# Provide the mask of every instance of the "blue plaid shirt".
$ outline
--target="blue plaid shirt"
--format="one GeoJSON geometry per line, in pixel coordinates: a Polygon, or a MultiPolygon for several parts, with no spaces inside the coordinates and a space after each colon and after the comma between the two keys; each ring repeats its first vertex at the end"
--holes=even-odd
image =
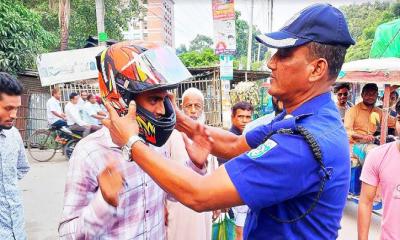
{"type": "Polygon", "coordinates": [[[29,171],[29,167],[22,139],[17,129],[14,127],[8,130],[0,130],[0,239],[4,240],[13,239],[26,239],[26,234],[24,228],[23,208],[22,203],[20,190],[17,187],[17,180],[22,179],[25,174],[29,171]]]}

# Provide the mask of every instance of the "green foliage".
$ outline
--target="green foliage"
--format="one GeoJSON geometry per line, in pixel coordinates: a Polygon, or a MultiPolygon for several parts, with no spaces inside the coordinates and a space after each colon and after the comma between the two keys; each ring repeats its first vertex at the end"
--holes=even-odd
{"type": "Polygon", "coordinates": [[[374,37],[376,28],[381,24],[400,17],[400,2],[393,3],[383,2],[376,2],[374,3],[366,3],[359,5],[354,5],[356,4],[341,7],[341,9],[345,15],[349,26],[350,33],[356,41],[356,45],[349,48],[346,57],[346,61],[351,61],[361,59],[365,59],[369,57],[369,54],[374,37]]]}
{"type": "Polygon", "coordinates": [[[44,51],[46,47],[53,45],[57,38],[53,34],[46,31],[41,25],[41,17],[37,14],[31,11],[24,6],[17,2],[9,0],[2,0],[0,3],[0,71],[15,73],[24,69],[34,67],[35,59],[36,54],[44,51]]]}
{"type": "MultiPolygon", "coordinates": [[[[234,69],[245,69],[247,65],[247,52],[248,44],[249,24],[244,20],[240,19],[241,13],[236,10],[236,16],[235,20],[236,26],[236,46],[237,46],[234,63],[234,69]]],[[[252,60],[258,54],[258,50],[259,44],[254,37],[262,33],[258,29],[253,26],[252,41],[252,46],[251,50],[252,60]]],[[[258,62],[256,61],[251,63],[251,70],[259,70],[264,62],[260,61],[258,62]]],[[[261,45],[260,54],[260,59],[264,59],[267,49],[264,45],[261,45]]]]}
{"type": "MultiPolygon", "coordinates": [[[[84,46],[86,42],[84,41],[90,36],[97,36],[96,14],[94,1],[80,0],[71,1],[70,44],[71,48],[80,48],[84,46]]],[[[129,21],[132,17],[138,14],[139,8],[138,2],[134,0],[128,1],[131,3],[127,6],[121,6],[120,0],[106,0],[105,3],[105,21],[104,19],[105,31],[110,39],[122,40],[122,36],[121,29],[126,29],[129,21]]]]}
{"type": "Polygon", "coordinates": [[[204,48],[203,50],[199,51],[190,51],[179,55],[179,57],[186,67],[199,67],[214,66],[218,64],[219,62],[219,58],[218,56],[214,54],[214,50],[210,48],[204,48]]]}
{"type": "MultiPolygon", "coordinates": [[[[79,0],[71,0],[71,13],[69,27],[69,49],[75,49],[82,48],[86,43],[86,39],[90,36],[97,36],[96,11],[95,1],[79,0]]],[[[130,19],[138,14],[140,10],[139,5],[137,0],[129,0],[127,4],[121,5],[121,0],[108,0],[103,2],[105,3],[105,19],[104,17],[105,31],[110,39],[122,40],[122,36],[121,29],[126,29],[130,19]]],[[[47,30],[55,34],[58,38],[58,42],[56,46],[49,46],[49,51],[55,51],[59,47],[60,41],[59,37],[58,4],[56,9],[48,9],[48,0],[25,0],[24,4],[28,7],[39,13],[42,17],[41,25],[47,30]]]]}
{"type": "MultiPolygon", "coordinates": [[[[236,12],[235,20],[236,30],[236,47],[237,45],[235,57],[239,59],[243,56],[247,56],[248,40],[249,28],[249,24],[244,20],[240,19],[241,13],[237,11],[236,12]]],[[[253,56],[258,53],[258,43],[254,37],[262,33],[259,30],[253,26],[252,41],[252,56],[253,56]]],[[[264,59],[264,56],[267,49],[264,45],[261,45],[260,58],[260,59],[264,59]]],[[[246,66],[245,62],[243,66],[246,66]]]]}
{"type": "Polygon", "coordinates": [[[213,40],[209,37],[204,35],[198,34],[197,34],[195,38],[191,41],[189,47],[189,51],[201,51],[206,48],[211,48],[213,44],[213,40]]]}

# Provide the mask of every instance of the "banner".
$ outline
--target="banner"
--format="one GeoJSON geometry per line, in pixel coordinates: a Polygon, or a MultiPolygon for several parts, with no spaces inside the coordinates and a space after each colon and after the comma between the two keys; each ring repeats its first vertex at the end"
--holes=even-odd
{"type": "Polygon", "coordinates": [[[85,48],[83,49],[46,53],[38,55],[36,62],[42,86],[47,86],[62,83],[89,79],[98,77],[98,71],[96,65],[96,55],[105,49],[103,45],[102,47],[85,48]]]}
{"type": "Polygon", "coordinates": [[[236,50],[236,38],[235,21],[234,0],[213,0],[212,2],[213,14],[214,44],[215,54],[235,54],[236,50]]]}
{"type": "Polygon", "coordinates": [[[233,80],[233,58],[235,58],[231,55],[220,55],[220,79],[223,80],[233,80]]]}
{"type": "Polygon", "coordinates": [[[220,20],[230,20],[235,19],[234,2],[234,0],[212,0],[212,4],[213,18],[215,20],[219,19],[220,20]]]}

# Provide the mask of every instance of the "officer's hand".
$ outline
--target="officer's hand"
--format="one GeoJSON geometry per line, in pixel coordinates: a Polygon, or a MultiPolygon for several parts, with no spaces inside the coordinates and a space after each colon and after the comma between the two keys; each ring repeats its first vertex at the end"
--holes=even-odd
{"type": "Polygon", "coordinates": [[[102,171],[98,177],[99,186],[103,197],[106,202],[111,205],[115,207],[117,207],[119,202],[119,194],[122,188],[123,179],[122,175],[116,168],[115,163],[109,165],[102,171]]]}
{"type": "Polygon", "coordinates": [[[195,165],[201,169],[203,168],[207,161],[207,158],[210,153],[212,146],[213,140],[209,135],[206,129],[204,133],[205,134],[197,134],[193,136],[192,141],[188,138],[186,134],[182,133],[183,138],[185,143],[186,150],[190,158],[195,165]]]}
{"type": "Polygon", "coordinates": [[[113,142],[117,145],[121,147],[125,145],[128,141],[130,137],[134,135],[138,135],[139,131],[138,125],[136,121],[136,103],[132,100],[129,105],[128,112],[126,116],[122,117],[119,116],[115,109],[111,106],[109,102],[106,102],[105,105],[106,108],[109,113],[110,118],[102,120],[103,125],[109,129],[113,142]]]}

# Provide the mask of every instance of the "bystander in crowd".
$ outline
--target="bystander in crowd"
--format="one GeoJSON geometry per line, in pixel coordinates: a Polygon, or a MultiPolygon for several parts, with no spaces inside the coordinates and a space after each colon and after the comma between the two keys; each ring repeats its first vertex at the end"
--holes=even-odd
{"type": "Polygon", "coordinates": [[[14,126],[18,109],[21,105],[21,97],[23,90],[22,84],[16,79],[8,73],[0,72],[0,176],[0,239],[27,239],[25,231],[24,213],[21,192],[18,188],[18,181],[22,179],[28,172],[30,168],[28,162],[23,142],[20,133],[14,126]]]}
{"type": "Polygon", "coordinates": [[[70,101],[66,104],[65,109],[65,115],[66,113],[68,127],[73,131],[80,133],[84,137],[85,137],[90,133],[94,132],[100,129],[100,127],[95,125],[92,125],[84,121],[81,116],[80,111],[82,110],[81,107],[78,102],[79,102],[79,97],[77,93],[73,92],[69,96],[70,101]]]}
{"type": "MultiPolygon", "coordinates": [[[[185,240],[189,239],[194,240],[211,240],[212,226],[212,212],[205,212],[199,213],[185,206],[181,203],[174,200],[167,199],[166,203],[167,209],[167,239],[176,240],[185,240]]],[[[188,88],[182,95],[182,109],[185,115],[198,122],[205,123],[204,102],[204,97],[201,91],[196,88],[188,88]]],[[[190,159],[185,147],[185,141],[192,141],[184,136],[179,131],[174,130],[165,145],[169,149],[171,161],[177,162],[181,165],[186,167],[190,159]]],[[[217,163],[215,157],[209,155],[206,162],[208,171],[206,172],[210,173],[217,167],[217,163]]]]}
{"type": "Polygon", "coordinates": [[[344,121],[345,113],[354,105],[349,101],[350,93],[350,85],[347,83],[339,83],[341,84],[337,84],[334,88],[334,93],[336,94],[337,98],[337,102],[336,104],[340,114],[342,121],[344,121]]]}
{"type": "MultiPolygon", "coordinates": [[[[400,219],[400,140],[382,145],[370,151],[367,156],[362,171],[360,179],[362,181],[362,185],[358,210],[358,240],[365,240],[369,239],[369,231],[371,220],[372,207],[377,193],[379,191],[382,198],[383,206],[383,211],[381,233],[381,239],[400,240],[400,229],[399,227],[400,219]]],[[[400,121],[400,101],[394,106],[397,110],[396,114],[398,118],[397,121],[400,121]]]]}
{"type": "Polygon", "coordinates": [[[86,103],[84,104],[83,113],[83,120],[89,124],[97,126],[101,125],[101,120],[102,120],[107,117],[107,113],[103,111],[100,106],[97,102],[96,96],[93,94],[89,94],[86,103]]]}
{"type": "MultiPolygon", "coordinates": [[[[374,135],[380,124],[382,117],[382,109],[375,106],[378,96],[378,88],[376,84],[370,83],[364,86],[361,93],[362,101],[348,110],[345,115],[344,124],[349,138],[351,153],[352,166],[362,165],[368,152],[377,146],[374,135]]],[[[390,116],[388,117],[388,127],[394,128],[396,124],[395,118],[390,116]]]]}

